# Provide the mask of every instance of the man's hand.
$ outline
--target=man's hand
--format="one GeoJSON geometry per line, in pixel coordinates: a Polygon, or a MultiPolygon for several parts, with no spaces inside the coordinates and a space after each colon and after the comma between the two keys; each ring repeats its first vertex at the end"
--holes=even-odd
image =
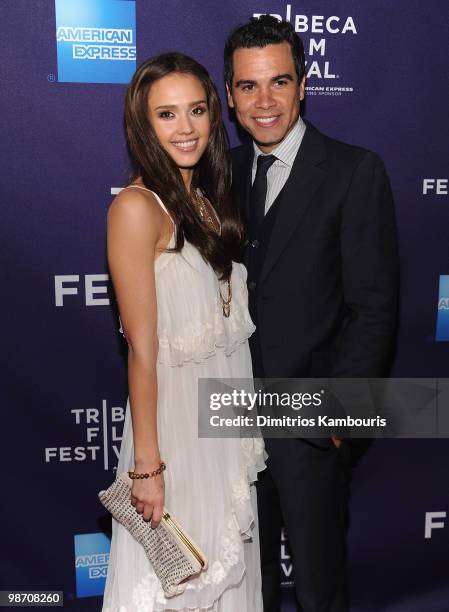
{"type": "Polygon", "coordinates": [[[331,435],[331,438],[334,444],[338,449],[343,442],[343,438],[340,437],[335,435],[331,435]]]}

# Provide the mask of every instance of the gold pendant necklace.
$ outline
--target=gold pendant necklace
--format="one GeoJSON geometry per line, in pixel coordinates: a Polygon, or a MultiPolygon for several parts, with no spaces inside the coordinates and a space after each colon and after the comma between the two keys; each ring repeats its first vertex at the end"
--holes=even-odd
{"type": "Polygon", "coordinates": [[[221,292],[221,288],[219,288],[219,293],[222,304],[223,316],[227,318],[229,318],[230,314],[230,305],[232,298],[232,287],[230,278],[229,277],[227,281],[228,293],[228,298],[229,299],[225,300],[221,292]]]}
{"type": "MultiPolygon", "coordinates": [[[[211,212],[206,207],[205,200],[200,196],[196,190],[191,191],[192,198],[192,202],[203,223],[211,227],[212,230],[219,235],[221,235],[221,224],[217,225],[212,216],[211,212]]],[[[222,306],[223,316],[229,319],[230,313],[230,306],[232,299],[232,289],[231,280],[229,277],[227,280],[228,295],[227,299],[224,298],[221,291],[221,287],[219,287],[219,295],[222,306]]],[[[217,223],[219,223],[218,217],[215,215],[217,223]]]]}

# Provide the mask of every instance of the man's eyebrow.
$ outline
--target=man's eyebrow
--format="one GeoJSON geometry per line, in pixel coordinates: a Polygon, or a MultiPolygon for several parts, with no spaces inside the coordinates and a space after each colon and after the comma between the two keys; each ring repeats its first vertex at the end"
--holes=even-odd
{"type": "MultiPolygon", "coordinates": [[[[294,80],[292,75],[289,73],[282,73],[284,74],[279,74],[271,78],[271,82],[275,82],[282,79],[286,79],[290,81],[294,80]]],[[[257,81],[256,80],[246,79],[242,79],[238,81],[237,81],[235,86],[236,88],[240,87],[244,85],[256,85],[257,81]]]]}
{"type": "MultiPolygon", "coordinates": [[[[178,108],[178,105],[172,105],[168,104],[166,105],[161,105],[155,108],[154,110],[162,109],[174,109],[178,108]]],[[[192,107],[202,103],[206,104],[206,100],[202,99],[204,100],[201,100],[189,103],[189,107],[190,105],[192,107]]]]}
{"type": "Polygon", "coordinates": [[[276,76],[271,79],[272,82],[283,79],[286,79],[292,81],[294,80],[292,75],[289,73],[284,73],[276,76]]]}
{"type": "Polygon", "coordinates": [[[235,87],[240,87],[240,86],[249,84],[253,85],[257,84],[255,80],[246,79],[242,79],[236,82],[235,87]]]}

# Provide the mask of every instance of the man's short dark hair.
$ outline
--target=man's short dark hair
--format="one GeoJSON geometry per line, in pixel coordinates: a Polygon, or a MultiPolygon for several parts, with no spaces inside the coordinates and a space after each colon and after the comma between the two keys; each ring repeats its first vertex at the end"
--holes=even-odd
{"type": "Polygon", "coordinates": [[[295,67],[295,69],[300,83],[305,73],[305,60],[304,47],[302,41],[295,31],[291,23],[284,21],[279,21],[277,18],[270,15],[262,15],[259,17],[252,17],[248,23],[239,26],[231,32],[227,40],[224,51],[224,74],[225,82],[232,90],[232,83],[234,75],[233,64],[233,55],[236,50],[240,48],[253,48],[257,47],[262,48],[271,44],[280,44],[286,41],[290,46],[295,67]]]}

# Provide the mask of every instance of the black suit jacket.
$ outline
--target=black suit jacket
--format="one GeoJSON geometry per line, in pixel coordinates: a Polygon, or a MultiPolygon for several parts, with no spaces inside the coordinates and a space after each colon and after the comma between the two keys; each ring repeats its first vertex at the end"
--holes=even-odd
{"type": "MultiPolygon", "coordinates": [[[[384,377],[395,332],[398,296],[398,255],[394,207],[390,185],[382,160],[372,152],[331,139],[307,122],[307,127],[288,180],[280,193],[277,211],[258,278],[248,278],[249,297],[257,312],[257,334],[265,377],[384,377]]],[[[253,144],[249,142],[232,150],[233,188],[247,216],[249,206],[253,144]]]]}

